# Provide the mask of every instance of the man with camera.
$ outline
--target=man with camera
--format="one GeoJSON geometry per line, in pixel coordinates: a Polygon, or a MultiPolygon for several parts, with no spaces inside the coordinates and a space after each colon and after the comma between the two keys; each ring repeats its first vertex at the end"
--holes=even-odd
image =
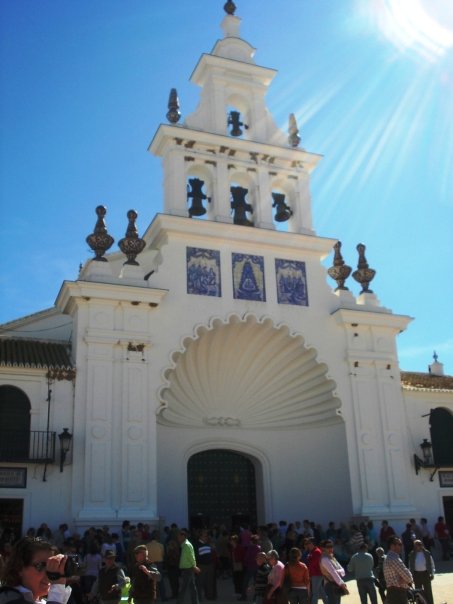
{"type": "Polygon", "coordinates": [[[101,604],[117,604],[121,598],[121,589],[126,583],[126,577],[123,570],[116,564],[116,553],[112,550],[106,550],[104,557],[104,566],[100,569],[98,577],[93,586],[87,598],[91,600],[98,597],[101,604]]]}

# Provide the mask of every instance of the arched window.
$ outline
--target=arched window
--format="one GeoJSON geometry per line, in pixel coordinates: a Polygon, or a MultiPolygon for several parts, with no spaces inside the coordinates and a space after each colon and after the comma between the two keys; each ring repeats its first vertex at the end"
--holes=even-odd
{"type": "Polygon", "coordinates": [[[430,417],[430,423],[431,439],[433,451],[434,464],[438,467],[453,467],[453,414],[448,410],[440,407],[431,410],[430,417]]]}
{"type": "Polygon", "coordinates": [[[29,457],[30,425],[30,403],[28,398],[23,391],[14,386],[0,386],[0,461],[26,461],[29,457]]]}

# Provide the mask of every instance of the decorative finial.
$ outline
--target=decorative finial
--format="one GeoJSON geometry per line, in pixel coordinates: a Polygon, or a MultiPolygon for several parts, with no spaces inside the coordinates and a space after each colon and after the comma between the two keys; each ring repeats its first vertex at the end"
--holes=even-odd
{"type": "Polygon", "coordinates": [[[95,253],[95,258],[92,260],[98,261],[107,262],[107,258],[103,257],[105,253],[114,243],[114,239],[108,234],[104,218],[107,212],[106,206],[98,205],[95,210],[98,217],[97,221],[95,225],[94,232],[86,237],[86,241],[90,247],[95,253]]]}
{"type": "Polygon", "coordinates": [[[176,88],[172,88],[169,95],[168,107],[168,111],[166,115],[167,118],[170,123],[176,124],[179,120],[181,116],[179,101],[176,88]]]}
{"type": "Polygon", "coordinates": [[[288,137],[288,141],[291,146],[295,148],[300,144],[301,140],[300,135],[299,137],[299,132],[295,115],[292,113],[289,114],[288,137]]]}
{"type": "Polygon", "coordinates": [[[234,15],[234,14],[236,10],[236,6],[232,0],[229,0],[225,3],[224,8],[225,12],[229,15],[234,15]]]}
{"type": "Polygon", "coordinates": [[[333,266],[328,269],[328,273],[331,278],[337,282],[337,286],[335,291],[342,290],[348,290],[349,288],[345,286],[345,281],[349,276],[352,270],[351,266],[346,265],[343,258],[341,252],[341,248],[342,244],[339,240],[334,246],[334,255],[333,266]]]}
{"type": "Polygon", "coordinates": [[[364,293],[373,293],[373,291],[369,289],[369,284],[373,279],[376,273],[375,269],[370,269],[365,257],[365,251],[366,247],[362,244],[358,244],[356,248],[359,254],[359,258],[358,262],[357,269],[352,275],[355,280],[362,286],[361,294],[364,293]]]}
{"type": "Polygon", "coordinates": [[[118,245],[121,250],[127,257],[127,261],[124,262],[124,265],[133,265],[138,266],[139,264],[135,259],[138,254],[142,252],[145,246],[145,241],[138,236],[138,231],[135,224],[138,215],[136,211],[131,209],[127,212],[128,224],[125,238],[121,239],[118,244],[118,245]]]}

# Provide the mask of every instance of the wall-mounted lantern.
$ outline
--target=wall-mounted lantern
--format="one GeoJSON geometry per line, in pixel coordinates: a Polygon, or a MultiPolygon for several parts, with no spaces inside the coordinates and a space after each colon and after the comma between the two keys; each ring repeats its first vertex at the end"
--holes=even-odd
{"type": "Polygon", "coordinates": [[[63,428],[63,432],[58,435],[60,442],[60,472],[63,472],[63,467],[67,454],[70,450],[71,446],[72,438],[73,437],[71,433],[69,433],[68,428],[63,428]]]}
{"type": "Polygon", "coordinates": [[[433,459],[432,444],[428,439],[424,439],[420,445],[422,452],[422,459],[416,454],[414,454],[414,461],[415,471],[418,476],[420,469],[427,468],[435,469],[430,476],[431,483],[438,468],[435,465],[433,459]]]}

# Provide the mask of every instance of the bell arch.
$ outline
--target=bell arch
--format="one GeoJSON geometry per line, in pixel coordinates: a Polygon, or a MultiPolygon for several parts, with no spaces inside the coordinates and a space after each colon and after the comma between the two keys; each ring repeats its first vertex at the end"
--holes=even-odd
{"type": "Polygon", "coordinates": [[[286,178],[275,177],[270,181],[269,194],[269,203],[271,203],[273,208],[273,218],[274,226],[279,230],[288,230],[288,226],[286,222],[290,223],[293,218],[296,201],[295,188],[294,184],[286,178]],[[279,213],[285,217],[279,219],[279,213]]]}
{"type": "Polygon", "coordinates": [[[214,177],[212,168],[208,165],[197,162],[187,162],[185,172],[187,195],[187,200],[188,216],[193,217],[209,219],[213,219],[214,213],[213,205],[214,177]]]}
{"type": "Polygon", "coordinates": [[[250,123],[251,119],[251,108],[249,99],[243,94],[236,92],[232,92],[226,95],[227,128],[227,135],[238,136],[245,139],[250,139],[250,132],[252,131],[253,125],[250,123]],[[238,116],[232,116],[235,112],[238,116]],[[236,128],[237,134],[233,134],[236,128]]]}
{"type": "Polygon", "coordinates": [[[172,365],[163,372],[165,383],[159,393],[161,403],[158,412],[158,423],[185,428],[208,426],[235,429],[259,430],[292,429],[317,425],[328,425],[339,421],[340,400],[334,394],[336,383],[328,377],[327,365],[319,361],[316,349],[307,347],[301,334],[291,334],[287,325],[277,325],[268,317],[258,318],[251,313],[241,317],[232,314],[224,320],[218,318],[196,328],[193,336],[184,338],[181,348],[172,354],[172,365]]]}
{"type": "Polygon", "coordinates": [[[229,174],[229,188],[231,203],[230,203],[233,214],[233,223],[251,226],[255,223],[257,210],[256,188],[256,180],[251,174],[244,171],[236,170],[231,170],[229,174]]]}

